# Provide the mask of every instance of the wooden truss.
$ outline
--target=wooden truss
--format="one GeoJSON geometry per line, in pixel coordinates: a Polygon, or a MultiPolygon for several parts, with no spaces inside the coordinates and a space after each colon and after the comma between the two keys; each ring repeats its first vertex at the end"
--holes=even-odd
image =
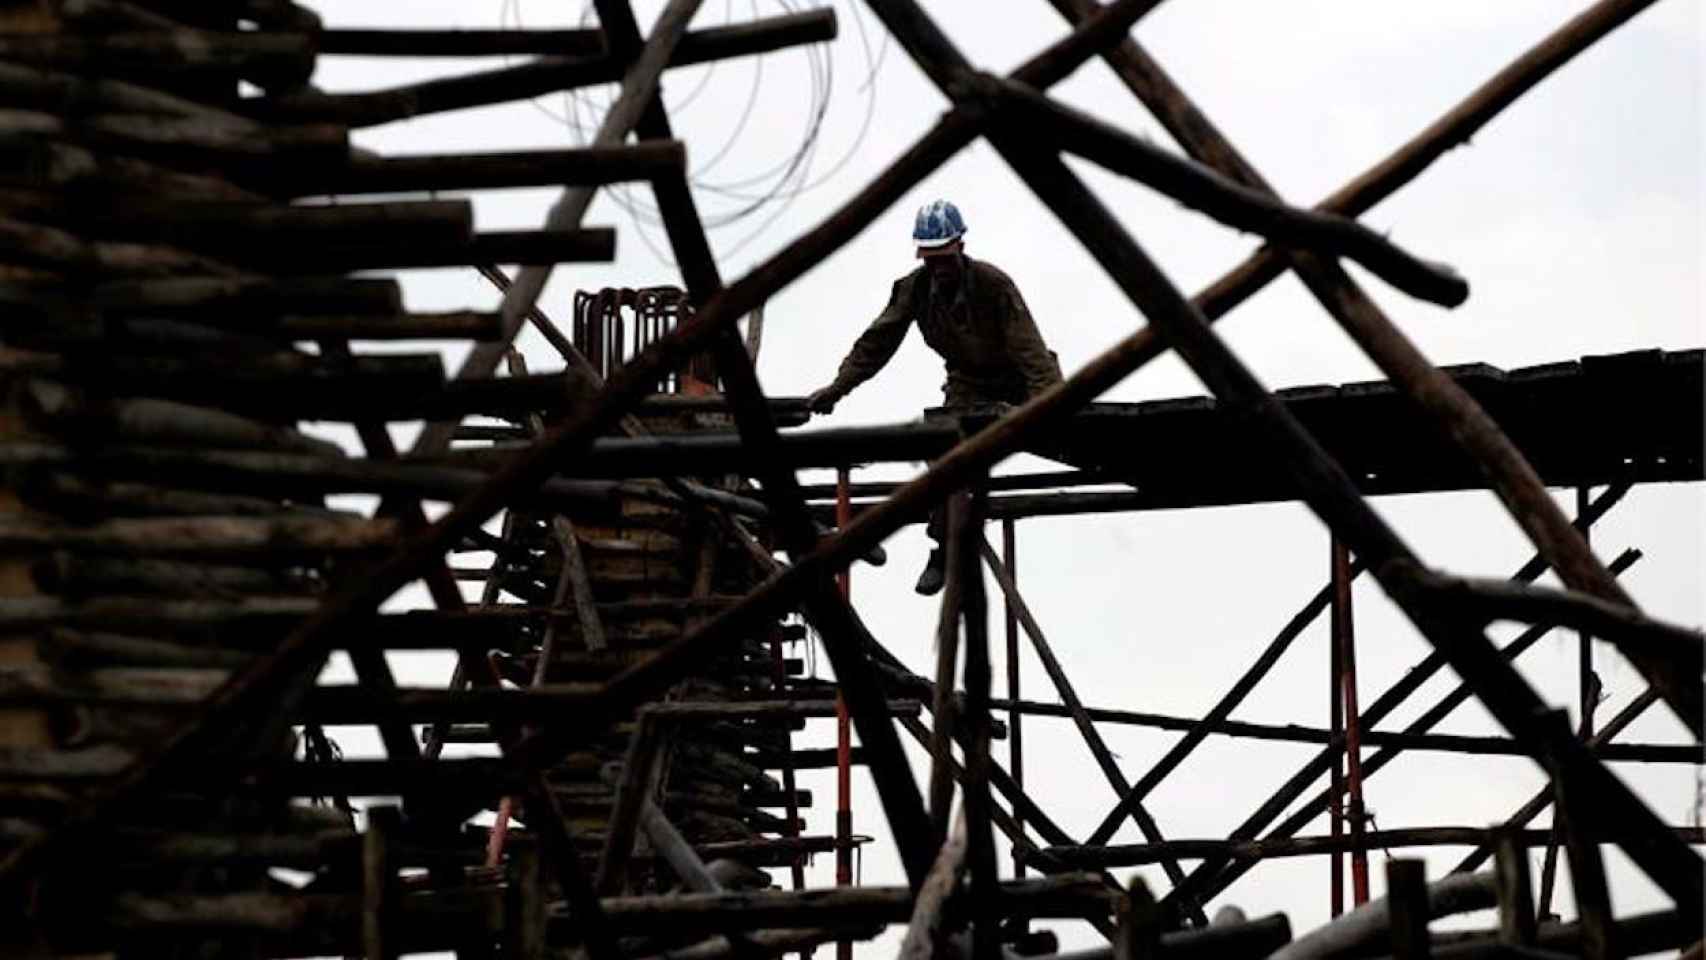
{"type": "Polygon", "coordinates": [[[836,20],[824,10],[693,32],[698,0],[671,0],[645,35],[626,0],[597,0],[598,30],[387,33],[328,29],[289,0],[40,0],[0,14],[0,132],[10,150],[0,227],[6,276],[8,543],[6,722],[6,940],[19,956],[222,944],[220,956],[456,950],[460,955],[772,956],[910,923],[904,953],[935,956],[969,925],[971,954],[993,959],[1034,916],[1089,919],[1122,957],[1558,952],[1606,956],[1698,942],[1706,893],[1698,832],[1668,826],[1603,766],[1608,759],[1700,763],[1700,749],[1612,742],[1637,715],[1660,702],[1702,738],[1702,636],[1643,615],[1615,578],[1637,555],[1602,564],[1584,534],[1628,489],[1617,484],[1571,519],[1465,383],[1427,361],[1338,263],[1348,257],[1406,294],[1453,307],[1468,296],[1462,277],[1402,250],[1355,219],[1652,0],[1600,0],[1547,37],[1402,147],[1310,210],[1286,204],[1130,33],[1158,0],[1051,0],[1070,30],[1006,77],[976,69],[915,0],[869,0],[877,17],[952,105],[930,129],[831,216],[728,285],[707,241],[657,83],[667,68],[832,39],[836,20]],[[1203,718],[1172,718],[1085,706],[1019,592],[1010,519],[1001,552],[983,539],[992,465],[1039,444],[1111,387],[1172,349],[1335,536],[1334,575],[1203,718]],[[988,422],[783,437],[804,407],[764,395],[736,326],[978,138],[986,139],[1101,265],[1147,322],[1051,390],[988,422]],[[1535,555],[1509,582],[1472,581],[1429,568],[1368,506],[1351,474],[1215,333],[1213,321],[1292,270],[1430,429],[1465,455],[1534,545],[1535,555]],[[554,263],[610,259],[614,232],[582,224],[595,189],[624,181],[651,185],[691,307],[620,364],[561,333],[536,305],[554,263]],[[1325,611],[1350,655],[1349,581],[1366,572],[1436,648],[1402,681],[1328,730],[1261,727],[1228,718],[1294,639],[1325,611]],[[829,762],[787,742],[791,723],[835,712],[834,692],[853,722],[908,886],[803,891],[799,857],[847,844],[801,834],[794,770],[829,762]],[[1529,756],[1554,785],[1500,828],[1369,831],[1359,816],[1360,784],[1406,749],[1529,756]],[[1429,887],[1413,862],[1392,864],[1389,895],[1293,942],[1283,917],[1209,926],[1208,901],[1264,858],[1347,851],[1364,900],[1369,845],[1475,844],[1460,873],[1429,887]],[[385,158],[349,149],[352,128],[619,80],[621,91],[585,149],[385,158]],[[952,514],[937,676],[918,678],[887,654],[835,586],[835,575],[944,503],[952,514]],[[1320,743],[1321,751],[1224,841],[1166,839],[1144,800],[1209,735],[1227,734],[1320,743]],[[1268,245],[1189,298],[1062,160],[1069,154],[1135,180],[1268,245]],[[1650,688],[1616,719],[1577,732],[1527,684],[1512,660],[1554,626],[1578,626],[1617,646],[1650,688]],[[1120,800],[1089,838],[1069,837],[1024,791],[1017,762],[1023,715],[1072,718],[1120,800]],[[521,65],[361,94],[324,94],[307,85],[317,55],[531,55],[521,65]],[[793,471],[883,456],[934,462],[827,532],[793,471]],[[1051,87],[1099,56],[1185,150],[1179,157],[1048,95],[1051,87]],[[408,314],[394,281],[344,276],[351,271],[472,265],[504,292],[496,313],[408,314]],[[364,194],[567,184],[538,231],[475,232],[466,201],[362,202],[364,194]],[[985,568],[1008,606],[1008,650],[1029,638],[1062,704],[992,699],[985,568]],[[1536,925],[1525,849],[1543,845],[1567,851],[1582,920],[1536,925]],[[1614,842],[1676,905],[1660,915],[1614,918],[1598,856],[1614,842]],[[1186,731],[1164,757],[1133,782],[1101,741],[1099,721],[1186,731]],[[374,809],[362,833],[256,797],[398,795],[403,809],[374,809]],[[823,640],[837,689],[788,680],[781,620],[798,613],[823,640]],[[458,678],[448,691],[399,688],[386,651],[455,649],[458,678]],[[676,592],[611,599],[619,549],[690,560],[638,582],[676,592]],[[460,338],[473,348],[450,378],[436,354],[357,354],[349,342],[460,338]],[[1445,666],[1464,683],[1400,732],[1372,729],[1445,666]],[[384,760],[332,760],[318,727],[369,724],[382,732],[384,760]],[[1446,737],[1431,728],[1470,697],[1493,713],[1509,737],[1446,737]],[[530,323],[563,354],[562,374],[530,374],[511,345],[530,323]],[[673,792],[677,765],[742,780],[738,802],[673,792]],[[366,455],[348,458],[294,429],[305,418],[351,423],[366,455]],[[1500,930],[1430,938],[1429,918],[1496,905],[1500,930]],[[794,890],[744,890],[724,862],[793,867],[794,890]],[[1159,901],[1103,871],[1159,862],[1173,883],[1159,901]],[[691,731],[733,735],[747,753],[689,762],[691,731]],[[1344,836],[1295,836],[1349,794],[1344,836]],[[384,602],[420,581],[436,609],[380,615],[384,602]],[[682,372],[722,386],[720,398],[656,394],[682,372]],[[684,809],[758,828],[730,839],[682,822],[684,809]],[[379,498],[373,517],[326,510],[323,497],[350,492],[379,498]],[[359,688],[315,685],[332,653],[347,654],[359,688]],[[901,729],[931,750],[926,790],[902,753],[901,729]],[[51,724],[68,709],[92,732],[77,750],[51,724]],[[1010,838],[1020,879],[1000,881],[994,830],[1010,838]],[[738,434],[653,435],[721,416],[738,434]],[[499,794],[498,825],[470,839],[465,823],[499,794]],[[449,757],[446,743],[495,742],[502,758],[449,757]],[[387,423],[427,423],[412,451],[396,448],[387,423]],[[1513,618],[1534,627],[1500,649],[1486,627],[1513,618]],[[314,872],[308,888],[283,888],[268,868],[314,872]],[[1001,734],[1014,738],[1011,772],[990,756],[1001,734]],[[1146,842],[1106,845],[1129,818],[1146,842]],[[716,682],[739,696],[694,697],[692,684],[716,682]],[[1557,829],[1523,829],[1556,801],[1557,829]],[[459,569],[449,558],[476,550],[490,566],[459,569]],[[482,602],[465,601],[458,579],[483,582],[482,602]],[[1281,820],[1326,772],[1334,782],[1281,820]],[[313,762],[292,760],[299,727],[313,762]]]}

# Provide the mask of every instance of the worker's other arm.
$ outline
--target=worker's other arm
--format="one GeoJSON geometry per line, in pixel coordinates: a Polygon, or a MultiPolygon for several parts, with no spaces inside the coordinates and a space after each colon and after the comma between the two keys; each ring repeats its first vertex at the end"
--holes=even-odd
{"type": "Polygon", "coordinates": [[[1004,315],[1006,327],[1005,340],[1014,362],[1025,381],[1029,395],[1033,396],[1063,380],[1057,357],[1046,345],[1017,287],[1003,276],[1004,315]]]}
{"type": "Polygon", "coordinates": [[[828,386],[813,393],[809,399],[810,408],[817,413],[830,413],[839,399],[876,374],[893,356],[900,346],[913,319],[910,309],[913,274],[896,281],[891,292],[891,299],[878,317],[856,341],[841,365],[834,381],[828,386]]]}

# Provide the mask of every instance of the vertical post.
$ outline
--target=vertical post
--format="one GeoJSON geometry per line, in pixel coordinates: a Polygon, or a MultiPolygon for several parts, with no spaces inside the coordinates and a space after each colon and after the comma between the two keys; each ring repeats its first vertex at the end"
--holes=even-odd
{"type": "Polygon", "coordinates": [[[1358,695],[1349,549],[1335,537],[1331,539],[1333,595],[1332,628],[1335,644],[1340,650],[1348,807],[1346,813],[1352,838],[1351,865],[1354,906],[1361,906],[1369,901],[1369,884],[1367,854],[1363,838],[1366,831],[1365,807],[1363,801],[1360,747],[1360,712],[1358,695]]]}
{"type": "MultiPolygon", "coordinates": [[[[1594,677],[1592,637],[1585,628],[1578,631],[1579,646],[1578,663],[1580,707],[1578,717],[1582,736],[1585,740],[1592,735],[1592,714],[1597,700],[1598,692],[1594,677]]],[[[1585,542],[1591,542],[1591,524],[1584,522],[1590,510],[1590,488],[1584,485],[1576,488],[1576,505],[1577,525],[1585,542]]]]}
{"type": "MultiPolygon", "coordinates": [[[[1588,960],[1606,960],[1621,956],[1616,943],[1616,932],[1600,847],[1600,835],[1591,827],[1591,817],[1596,812],[1585,809],[1566,785],[1564,778],[1554,777],[1555,817],[1561,820],[1581,931],[1580,956],[1588,960]]],[[[1564,722],[1561,711],[1557,714],[1560,723],[1564,722]]]]}
{"type": "Polygon", "coordinates": [[[1530,865],[1527,850],[1521,839],[1521,827],[1498,828],[1495,835],[1495,860],[1500,920],[1500,941],[1511,946],[1532,947],[1536,941],[1537,926],[1530,882],[1530,865]]]}
{"type": "MultiPolygon", "coordinates": [[[[1008,714],[1009,764],[1010,776],[1021,791],[1024,784],[1022,723],[1023,714],[1019,707],[1021,696],[1018,620],[1012,601],[1003,593],[1005,621],[1007,693],[1011,704],[1008,714]]],[[[1017,586],[1016,520],[1008,518],[1003,520],[1003,564],[1017,586]]],[[[1023,879],[1027,873],[1019,843],[1015,841],[1013,847],[1014,879],[1023,879]]],[[[1015,808],[1013,815],[1014,825],[1022,830],[1024,822],[1022,810],[1015,808]]],[[[1021,918],[1014,921],[1022,933],[1028,925],[1028,920],[1021,918]]]]}
{"type": "Polygon", "coordinates": [[[548,904],[539,848],[533,837],[523,837],[510,845],[507,869],[509,887],[508,906],[511,915],[506,934],[509,951],[506,955],[522,960],[545,960],[549,955],[546,935],[548,904]]]}
{"type": "MultiPolygon", "coordinates": [[[[1335,590],[1334,615],[1330,619],[1329,655],[1329,731],[1331,748],[1333,752],[1329,789],[1329,834],[1336,841],[1343,834],[1344,818],[1344,769],[1343,748],[1342,649],[1338,635],[1337,601],[1335,590]]],[[[1344,857],[1335,843],[1333,852],[1329,854],[1330,874],[1330,917],[1339,917],[1343,912],[1344,857]]],[[[1336,538],[1330,541],[1330,575],[1335,577],[1336,538]]]]}
{"type": "MultiPolygon", "coordinates": [[[[1562,819],[1555,815],[1553,826],[1543,861],[1538,903],[1536,916],[1540,920],[1555,919],[1552,909],[1552,900],[1555,889],[1560,846],[1563,840],[1562,819]]],[[[1594,712],[1597,707],[1601,688],[1599,678],[1590,670],[1586,675],[1587,684],[1582,697],[1583,711],[1579,720],[1579,733],[1584,742],[1590,741],[1594,712]]]]}
{"type": "Polygon", "coordinates": [[[958,688],[955,673],[958,659],[965,578],[961,559],[967,545],[965,495],[956,493],[944,504],[945,518],[942,542],[938,548],[943,550],[945,582],[941,596],[935,642],[937,655],[931,711],[934,721],[930,742],[931,764],[928,801],[931,821],[939,842],[945,841],[949,827],[954,788],[952,749],[959,722],[955,692],[958,688]]]}
{"type": "Polygon", "coordinates": [[[1425,875],[1425,862],[1418,859],[1392,859],[1387,861],[1387,898],[1390,922],[1390,938],[1394,960],[1425,960],[1429,957],[1431,945],[1428,932],[1429,912],[1429,899],[1425,875]]]}
{"type": "Polygon", "coordinates": [[[1152,960],[1160,955],[1161,916],[1159,907],[1140,874],[1133,874],[1128,890],[1116,905],[1117,930],[1112,949],[1113,960],[1152,960]]]}
{"type": "Polygon", "coordinates": [[[395,895],[393,853],[397,830],[401,827],[401,815],[395,806],[374,806],[367,810],[367,829],[363,839],[363,903],[361,923],[363,954],[366,960],[391,960],[399,955],[390,934],[395,895]]]}
{"type": "Polygon", "coordinates": [[[632,855],[641,806],[656,784],[662,759],[660,722],[650,710],[642,709],[638,715],[620,769],[614,802],[606,828],[606,835],[594,881],[594,888],[600,897],[616,896],[626,888],[628,867],[632,855]]]}
{"type": "Polygon", "coordinates": [[[958,565],[962,586],[962,613],[965,631],[965,661],[964,670],[966,741],[964,800],[971,879],[973,960],[1000,960],[1002,952],[998,869],[991,824],[991,799],[988,774],[991,766],[989,696],[992,683],[987,608],[981,558],[973,543],[982,543],[984,501],[980,486],[974,486],[968,495],[957,498],[959,535],[948,561],[958,565]]]}
{"type": "MultiPolygon", "coordinates": [[[[852,880],[851,731],[850,717],[844,698],[838,693],[836,700],[837,744],[836,882],[836,886],[851,886],[852,880]]],[[[850,494],[850,468],[842,467],[837,472],[836,520],[838,529],[845,529],[851,521],[850,494]]],[[[837,582],[843,598],[850,602],[850,566],[837,575],[837,582]]],[[[837,941],[837,960],[852,960],[852,940],[837,941]]]]}
{"type": "MultiPolygon", "coordinates": [[[[788,799],[789,836],[797,838],[800,834],[797,798],[797,779],[791,751],[784,751],[782,758],[782,777],[785,794],[788,799]]],[[[777,696],[786,697],[787,671],[782,639],[779,634],[771,637],[772,669],[773,683],[777,696]]],[[[790,862],[790,877],[793,890],[803,889],[805,884],[804,869],[805,853],[796,851],[790,862]]],[[[802,958],[810,955],[803,953],[802,958]]]]}

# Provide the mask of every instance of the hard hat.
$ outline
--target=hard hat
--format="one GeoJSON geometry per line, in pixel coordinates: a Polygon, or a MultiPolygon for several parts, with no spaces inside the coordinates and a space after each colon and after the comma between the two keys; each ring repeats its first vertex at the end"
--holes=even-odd
{"type": "Polygon", "coordinates": [[[967,227],[957,207],[951,202],[944,200],[936,200],[920,208],[916,216],[912,239],[919,248],[932,248],[946,245],[962,237],[967,231],[967,227]]]}

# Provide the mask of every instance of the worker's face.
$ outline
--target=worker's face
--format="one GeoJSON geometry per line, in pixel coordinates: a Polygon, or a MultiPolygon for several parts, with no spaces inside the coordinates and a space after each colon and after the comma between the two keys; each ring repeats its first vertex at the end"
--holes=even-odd
{"type": "Polygon", "coordinates": [[[958,275],[961,263],[960,253],[963,248],[961,243],[957,241],[944,247],[930,250],[926,253],[921,253],[927,268],[933,277],[940,279],[952,278],[958,275]]]}

